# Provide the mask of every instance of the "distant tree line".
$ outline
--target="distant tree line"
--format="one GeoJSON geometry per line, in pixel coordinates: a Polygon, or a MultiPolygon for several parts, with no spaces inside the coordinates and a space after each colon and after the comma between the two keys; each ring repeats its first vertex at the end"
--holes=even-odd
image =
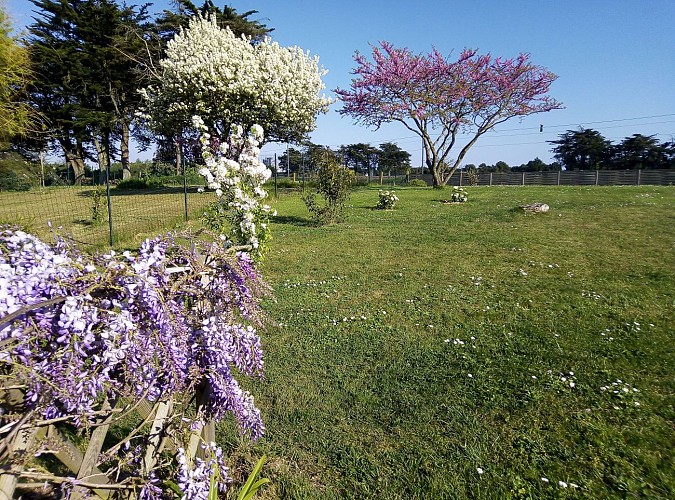
{"type": "Polygon", "coordinates": [[[583,128],[578,130],[569,130],[560,136],[558,140],[549,142],[556,146],[552,149],[555,157],[566,170],[595,170],[656,169],[671,168],[675,167],[675,141],[661,142],[654,135],[648,136],[637,134],[625,138],[617,145],[604,138],[597,130],[583,128]]]}
{"type": "Polygon", "coordinates": [[[402,175],[410,172],[410,153],[402,149],[394,143],[388,142],[383,143],[376,147],[366,143],[343,145],[334,150],[326,146],[305,142],[301,148],[290,147],[287,153],[284,153],[277,158],[277,168],[282,171],[293,173],[311,173],[316,171],[321,162],[323,155],[328,154],[332,156],[344,166],[354,171],[355,174],[371,177],[381,172],[393,175],[402,175]]]}
{"type": "Polygon", "coordinates": [[[661,142],[653,135],[634,134],[615,144],[603,137],[598,131],[591,129],[567,130],[558,140],[548,142],[554,145],[552,151],[556,160],[548,165],[538,157],[518,166],[511,167],[505,161],[499,161],[493,165],[482,164],[465,164],[463,170],[478,170],[484,172],[507,172],[511,171],[526,172],[573,170],[622,170],[645,169],[662,169],[675,168],[675,141],[661,142]]]}

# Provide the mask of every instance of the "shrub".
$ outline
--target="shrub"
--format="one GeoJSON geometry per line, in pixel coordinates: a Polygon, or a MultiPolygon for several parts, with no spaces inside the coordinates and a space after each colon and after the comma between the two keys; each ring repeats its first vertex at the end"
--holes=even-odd
{"type": "Polygon", "coordinates": [[[396,202],[400,199],[396,195],[394,191],[384,191],[380,190],[378,193],[379,197],[377,208],[380,209],[394,209],[396,202]]]}
{"type": "Polygon", "coordinates": [[[213,137],[200,116],[193,116],[193,125],[200,133],[201,152],[205,165],[198,171],[205,179],[208,187],[215,190],[218,206],[205,214],[206,224],[215,224],[218,231],[231,244],[247,246],[255,259],[262,259],[265,249],[265,243],[269,238],[269,219],[276,214],[267,203],[263,203],[268,194],[263,187],[265,182],[271,177],[271,170],[259,159],[260,153],[259,146],[263,139],[263,128],[255,123],[245,136],[241,126],[234,126],[227,138],[213,137]],[[226,235],[224,229],[229,229],[226,235]]]}
{"type": "Polygon", "coordinates": [[[39,175],[35,164],[28,162],[15,152],[2,152],[0,155],[0,191],[27,191],[38,184],[39,175]]]}
{"type": "Polygon", "coordinates": [[[277,178],[277,183],[278,187],[289,188],[293,188],[297,187],[297,182],[293,180],[294,179],[287,177],[283,177],[285,178],[277,178]]]}
{"type": "Polygon", "coordinates": [[[100,185],[97,185],[92,193],[92,225],[99,225],[103,222],[104,218],[104,200],[105,202],[105,207],[107,207],[107,200],[104,196],[105,192],[104,187],[100,185]]]}
{"type": "MultiPolygon", "coordinates": [[[[182,186],[184,181],[184,176],[181,174],[175,174],[175,172],[171,172],[167,174],[144,176],[143,178],[151,180],[159,180],[163,186],[182,186]]],[[[186,171],[185,178],[187,185],[204,185],[204,178],[199,174],[197,169],[193,167],[189,167],[186,171]]]]}
{"type": "Polygon", "coordinates": [[[469,168],[467,172],[467,180],[469,185],[472,186],[478,186],[479,178],[478,172],[476,168],[469,168]]]}
{"type": "Polygon", "coordinates": [[[153,178],[145,179],[133,178],[120,181],[116,184],[116,189],[125,190],[154,189],[163,187],[163,183],[161,179],[153,178]]]}
{"type": "Polygon", "coordinates": [[[17,172],[13,170],[3,171],[0,175],[0,191],[27,191],[31,189],[32,185],[30,179],[23,173],[17,172]]]}
{"type": "Polygon", "coordinates": [[[463,187],[454,186],[451,198],[453,202],[465,202],[468,200],[468,196],[466,191],[463,187]]]}
{"type": "Polygon", "coordinates": [[[315,222],[322,224],[336,222],[342,219],[346,202],[349,196],[349,188],[355,181],[354,172],[342,166],[337,158],[329,154],[325,154],[320,162],[317,180],[317,192],[309,193],[302,198],[315,222]],[[320,195],[325,200],[323,205],[317,203],[316,194],[320,195]]]}
{"type": "Polygon", "coordinates": [[[413,179],[408,182],[408,186],[411,187],[428,187],[428,185],[424,180],[420,179],[413,179]]]}

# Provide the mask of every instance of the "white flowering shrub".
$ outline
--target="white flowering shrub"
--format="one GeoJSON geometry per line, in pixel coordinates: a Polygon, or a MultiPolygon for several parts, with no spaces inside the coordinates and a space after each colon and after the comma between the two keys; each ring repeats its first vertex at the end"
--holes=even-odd
{"type": "Polygon", "coordinates": [[[396,202],[400,199],[396,195],[394,191],[387,191],[379,190],[378,195],[379,197],[377,207],[379,209],[394,209],[396,202]]]}
{"type": "Polygon", "coordinates": [[[245,36],[237,37],[228,29],[220,29],[213,18],[196,17],[191,19],[188,28],[180,32],[168,44],[165,58],[159,61],[158,82],[140,91],[144,101],[143,116],[156,128],[166,120],[181,121],[189,127],[192,115],[200,116],[210,131],[223,135],[228,133],[232,124],[239,124],[246,130],[259,123],[266,131],[268,138],[277,139],[299,138],[315,128],[316,114],[327,112],[331,100],[319,93],[324,87],[321,78],[327,72],[319,66],[318,58],[311,56],[298,47],[282,47],[268,39],[253,46],[245,36]]]}
{"type": "Polygon", "coordinates": [[[461,187],[457,186],[456,185],[453,189],[451,197],[452,202],[466,202],[468,199],[468,195],[465,189],[461,187]]]}
{"type": "Polygon", "coordinates": [[[224,226],[219,216],[226,219],[230,226],[229,238],[234,244],[251,246],[253,257],[258,257],[262,255],[264,243],[269,235],[268,223],[271,212],[270,206],[262,202],[268,196],[262,185],[271,177],[271,172],[259,159],[260,152],[258,147],[263,139],[263,128],[254,124],[246,137],[240,126],[234,126],[227,140],[222,142],[219,137],[212,137],[200,116],[194,116],[193,125],[200,133],[200,141],[202,148],[202,155],[205,165],[199,171],[206,179],[209,188],[214,189],[218,198],[215,213],[220,214],[210,219],[211,229],[222,230],[224,226]]]}

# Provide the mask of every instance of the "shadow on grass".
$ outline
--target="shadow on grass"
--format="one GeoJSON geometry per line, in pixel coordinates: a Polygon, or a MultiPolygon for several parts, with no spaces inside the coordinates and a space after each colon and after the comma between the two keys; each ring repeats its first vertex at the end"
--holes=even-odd
{"type": "MultiPolygon", "coordinates": [[[[170,194],[183,195],[185,189],[181,186],[168,186],[170,187],[165,187],[142,189],[119,189],[111,186],[110,193],[111,197],[135,195],[159,195],[170,194]]],[[[188,195],[207,194],[213,191],[206,190],[202,193],[198,192],[199,187],[195,186],[188,186],[187,190],[188,195]]],[[[77,194],[78,197],[92,198],[94,193],[94,188],[82,191],[77,194]]],[[[103,196],[106,197],[105,186],[104,186],[103,196]]]]}
{"type": "Polygon", "coordinates": [[[92,227],[102,225],[102,223],[96,223],[96,224],[90,219],[76,219],[72,221],[74,225],[75,224],[81,226],[88,226],[92,227]]]}
{"type": "Polygon", "coordinates": [[[316,226],[316,223],[312,220],[296,216],[277,216],[272,219],[274,223],[280,224],[293,225],[303,227],[308,227],[316,226]]]}

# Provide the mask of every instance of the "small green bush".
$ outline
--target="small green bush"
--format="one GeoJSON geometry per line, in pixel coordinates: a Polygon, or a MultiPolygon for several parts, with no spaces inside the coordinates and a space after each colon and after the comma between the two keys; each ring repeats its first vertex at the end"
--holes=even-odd
{"type": "MultiPolygon", "coordinates": [[[[183,175],[165,175],[161,176],[151,177],[146,178],[151,181],[159,181],[164,186],[170,185],[177,186],[175,185],[182,186],[184,181],[183,175]]],[[[187,185],[205,185],[205,178],[193,169],[189,169],[186,173],[185,178],[187,185]]]]}
{"type": "MultiPolygon", "coordinates": [[[[277,187],[280,188],[286,188],[293,189],[298,187],[298,183],[291,178],[287,177],[280,177],[282,178],[277,177],[277,187]]],[[[274,181],[272,178],[272,185],[274,185],[274,181]]]]}
{"type": "Polygon", "coordinates": [[[466,202],[468,199],[468,195],[465,189],[461,187],[457,186],[455,186],[452,193],[451,198],[453,202],[466,202]]]}
{"type": "Polygon", "coordinates": [[[116,186],[117,189],[122,190],[132,190],[153,189],[160,188],[164,185],[161,179],[153,178],[143,179],[133,178],[120,181],[116,186]]]}
{"type": "Polygon", "coordinates": [[[396,195],[394,191],[387,191],[379,190],[378,194],[379,198],[378,200],[377,209],[384,209],[389,210],[394,209],[396,202],[400,199],[396,195]]]}
{"type": "Polygon", "coordinates": [[[104,218],[104,204],[107,208],[107,199],[104,197],[105,193],[105,188],[101,185],[97,185],[92,193],[92,225],[99,225],[103,222],[104,218]]]}
{"type": "Polygon", "coordinates": [[[0,152],[0,191],[27,191],[39,184],[39,178],[36,165],[23,159],[20,155],[14,152],[0,152]]]}
{"type": "Polygon", "coordinates": [[[408,182],[408,187],[428,187],[428,185],[424,180],[420,179],[413,179],[408,182]]]}
{"type": "Polygon", "coordinates": [[[0,191],[27,191],[31,189],[32,185],[30,179],[24,173],[8,170],[0,173],[0,191]]]}
{"type": "Polygon", "coordinates": [[[336,222],[342,219],[346,202],[350,193],[350,187],[355,181],[355,176],[353,171],[343,167],[338,159],[331,155],[327,154],[321,159],[317,179],[317,192],[310,192],[302,197],[314,221],[321,224],[336,222]],[[320,195],[324,200],[324,205],[317,203],[316,194],[320,195]]]}

